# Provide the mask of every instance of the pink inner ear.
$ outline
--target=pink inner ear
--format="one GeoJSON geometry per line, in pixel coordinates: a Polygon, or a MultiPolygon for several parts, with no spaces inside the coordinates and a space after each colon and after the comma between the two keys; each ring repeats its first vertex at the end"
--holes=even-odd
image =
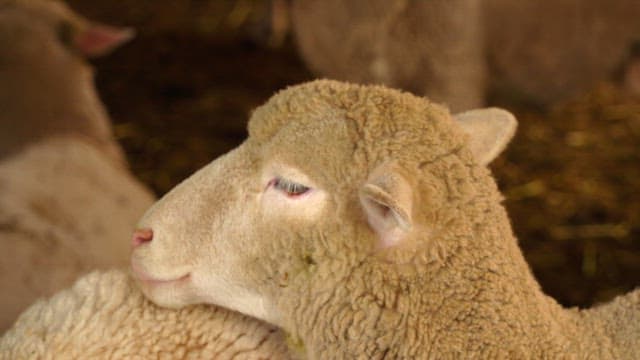
{"type": "Polygon", "coordinates": [[[75,40],[76,47],[83,55],[90,57],[98,57],[104,55],[133,38],[134,34],[133,29],[127,28],[120,28],[98,24],[90,24],[86,29],[78,34],[75,40]]]}
{"type": "Polygon", "coordinates": [[[393,247],[399,245],[406,234],[406,231],[402,229],[394,215],[394,211],[385,205],[368,198],[361,198],[361,204],[363,205],[368,222],[370,226],[378,236],[378,241],[377,245],[380,250],[393,247]]]}

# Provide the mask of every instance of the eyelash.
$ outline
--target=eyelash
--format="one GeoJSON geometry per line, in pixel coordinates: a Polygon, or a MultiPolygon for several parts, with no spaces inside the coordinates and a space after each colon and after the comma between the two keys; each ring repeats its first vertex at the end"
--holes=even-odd
{"type": "Polygon", "coordinates": [[[270,184],[276,189],[284,193],[290,197],[294,197],[302,195],[308,192],[310,188],[301,184],[296,183],[285,179],[280,178],[276,178],[271,180],[270,184]]]}

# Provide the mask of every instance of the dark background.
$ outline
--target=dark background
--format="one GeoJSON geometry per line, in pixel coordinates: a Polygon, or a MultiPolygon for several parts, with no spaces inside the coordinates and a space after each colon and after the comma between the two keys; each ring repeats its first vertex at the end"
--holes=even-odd
{"type": "MultiPolygon", "coordinates": [[[[195,170],[240,143],[246,135],[245,126],[250,110],[263,102],[279,88],[315,78],[297,57],[295,45],[286,31],[274,31],[272,18],[266,2],[242,0],[204,1],[187,0],[95,1],[72,0],[71,6],[91,18],[112,24],[134,26],[138,32],[136,40],[106,58],[96,61],[98,88],[115,122],[115,134],[127,152],[133,172],[160,196],[195,170]]],[[[536,108],[494,97],[490,104],[504,106],[516,114],[520,123],[518,134],[506,152],[492,166],[526,257],[545,291],[565,305],[586,306],[606,300],[640,285],[640,101],[625,94],[612,82],[604,82],[586,93],[546,108],[536,108]]]]}

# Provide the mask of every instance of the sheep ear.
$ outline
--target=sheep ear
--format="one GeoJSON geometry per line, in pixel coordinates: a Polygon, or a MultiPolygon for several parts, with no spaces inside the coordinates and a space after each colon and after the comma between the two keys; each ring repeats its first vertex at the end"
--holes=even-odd
{"type": "Polygon", "coordinates": [[[517,127],[517,122],[514,116],[508,111],[498,108],[487,108],[468,111],[454,115],[454,117],[468,135],[470,139],[469,144],[471,150],[480,164],[487,165],[497,157],[505,148],[514,135],[517,127]]]}
{"type": "Polygon", "coordinates": [[[99,57],[105,55],[133,38],[135,34],[134,30],[130,28],[122,28],[94,23],[89,23],[87,27],[79,31],[74,40],[75,47],[79,52],[88,57],[99,57]]]}
{"type": "Polygon", "coordinates": [[[404,240],[412,226],[412,210],[413,194],[411,186],[404,176],[400,172],[398,167],[392,164],[383,164],[373,171],[365,184],[361,187],[359,195],[361,204],[363,208],[370,226],[378,236],[378,247],[383,249],[396,246],[404,240]]]}

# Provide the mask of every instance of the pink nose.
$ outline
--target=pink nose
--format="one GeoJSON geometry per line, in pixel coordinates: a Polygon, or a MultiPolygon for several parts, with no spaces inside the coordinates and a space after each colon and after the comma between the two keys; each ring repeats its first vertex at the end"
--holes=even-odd
{"type": "Polygon", "coordinates": [[[148,228],[145,228],[141,229],[136,229],[133,234],[132,239],[132,247],[135,248],[145,243],[151,242],[153,238],[153,233],[152,229],[148,228]]]}

